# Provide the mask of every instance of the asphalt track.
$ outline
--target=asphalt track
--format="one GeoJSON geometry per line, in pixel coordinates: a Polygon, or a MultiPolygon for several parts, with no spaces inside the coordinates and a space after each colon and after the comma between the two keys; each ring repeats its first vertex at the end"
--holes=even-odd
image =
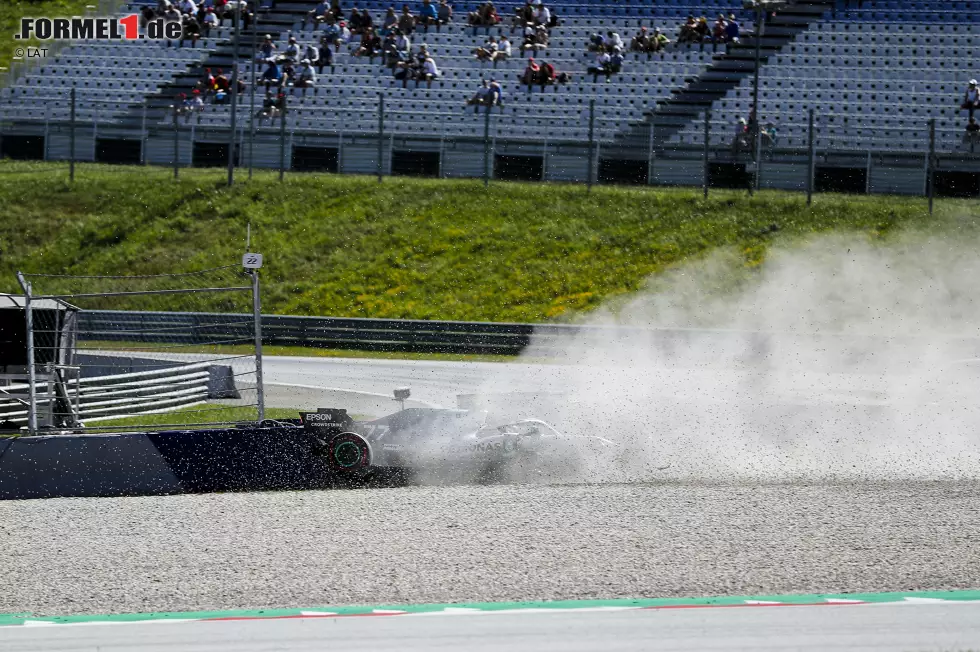
{"type": "MultiPolygon", "coordinates": [[[[266,383],[336,388],[389,396],[395,387],[410,386],[415,399],[448,407],[456,407],[457,395],[482,392],[505,392],[562,393],[592,369],[570,364],[350,359],[269,356],[263,362],[266,383]]],[[[825,403],[878,404],[886,400],[885,388],[895,383],[879,374],[833,373],[809,373],[788,375],[771,384],[774,395],[753,397],[792,402],[806,402],[815,399],[825,403]]],[[[599,367],[598,372],[613,373],[620,377],[634,373],[646,383],[659,385],[661,395],[685,397],[693,385],[702,396],[737,394],[732,388],[744,383],[750,374],[714,369],[639,368],[634,370],[599,367]]]]}
{"type": "Polygon", "coordinates": [[[781,650],[967,650],[980,639],[980,604],[899,604],[643,610],[582,613],[578,611],[357,618],[324,618],[105,625],[86,627],[11,627],[0,629],[0,652],[87,652],[138,649],[142,652],[217,652],[231,649],[242,652],[342,650],[346,651],[415,652],[435,650],[567,652],[624,652],[628,651],[781,650]]]}

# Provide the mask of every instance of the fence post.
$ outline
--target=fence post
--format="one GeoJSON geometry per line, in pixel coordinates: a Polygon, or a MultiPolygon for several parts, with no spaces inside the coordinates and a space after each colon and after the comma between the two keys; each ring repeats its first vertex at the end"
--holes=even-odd
{"type": "Polygon", "coordinates": [[[704,126],[703,159],[703,196],[706,200],[709,195],[709,182],[710,178],[709,169],[710,124],[710,119],[711,113],[709,108],[705,113],[704,126]]]}
{"type": "Polygon", "coordinates": [[[262,355],[261,301],[260,298],[260,286],[258,269],[251,269],[252,283],[253,315],[255,346],[258,419],[260,421],[264,420],[265,407],[264,398],[262,355]]]}
{"type": "Polygon", "coordinates": [[[653,117],[651,116],[650,121],[648,141],[648,164],[647,168],[648,174],[648,178],[647,185],[653,185],[655,180],[655,174],[654,170],[655,166],[655,149],[654,145],[655,137],[655,129],[653,123],[653,117]]]}
{"type": "Polygon", "coordinates": [[[379,115],[378,138],[377,165],[377,174],[379,183],[383,181],[383,154],[384,132],[384,96],[382,92],[379,92],[378,117],[379,115]]]}
{"type": "Polygon", "coordinates": [[[594,154],[594,136],[595,106],[595,99],[590,99],[589,107],[588,156],[587,183],[587,192],[591,193],[593,182],[594,154]]]}
{"type": "Polygon", "coordinates": [[[808,163],[807,186],[807,205],[811,207],[812,203],[813,188],[815,179],[815,160],[816,156],[815,145],[815,110],[810,107],[808,118],[808,163]]]}
{"type": "Polygon", "coordinates": [[[935,159],[936,137],[936,118],[931,118],[929,122],[929,155],[927,179],[928,199],[928,204],[929,214],[932,215],[934,208],[934,182],[936,162],[935,159]]]}
{"type": "Polygon", "coordinates": [[[32,285],[27,281],[21,272],[17,272],[17,279],[23,290],[25,299],[25,319],[26,331],[28,387],[29,394],[28,401],[28,431],[31,435],[37,432],[37,401],[35,367],[35,349],[33,327],[32,285]]]}
{"type": "Polygon", "coordinates": [[[242,16],[241,1],[236,4],[233,38],[233,57],[232,66],[230,121],[227,169],[227,183],[230,187],[234,182],[235,152],[237,121],[238,87],[239,78],[238,74],[240,51],[239,47],[242,16]]]}
{"type": "Polygon", "coordinates": [[[179,178],[179,143],[178,120],[178,107],[176,103],[173,106],[173,161],[174,167],[173,171],[175,180],[179,178]]]}
{"type": "Polygon", "coordinates": [[[147,125],[146,127],[147,117],[147,106],[145,103],[142,108],[141,129],[141,165],[146,165],[147,158],[146,155],[146,149],[148,140],[147,125]]]}
{"type": "Polygon", "coordinates": [[[489,187],[490,173],[490,128],[491,106],[485,107],[484,132],[484,183],[485,187],[489,187]]]}
{"type": "Polygon", "coordinates": [[[70,181],[73,182],[75,178],[75,155],[76,123],[76,87],[73,85],[70,91],[70,115],[69,119],[70,139],[70,181]]]}
{"type": "Polygon", "coordinates": [[[248,179],[252,181],[253,175],[254,143],[255,133],[255,99],[256,77],[256,64],[257,40],[259,13],[259,7],[256,7],[252,27],[253,31],[250,57],[251,61],[251,81],[249,107],[249,119],[248,123],[249,127],[248,152],[248,179]]]}
{"type": "Polygon", "coordinates": [[[283,90],[282,97],[282,101],[280,109],[280,145],[279,168],[279,181],[283,182],[284,178],[285,162],[286,127],[287,105],[287,95],[283,90]]]}

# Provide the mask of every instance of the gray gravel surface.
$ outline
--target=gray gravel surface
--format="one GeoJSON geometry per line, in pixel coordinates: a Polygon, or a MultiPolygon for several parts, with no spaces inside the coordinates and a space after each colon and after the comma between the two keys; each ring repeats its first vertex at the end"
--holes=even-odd
{"type": "Polygon", "coordinates": [[[801,485],[705,485],[701,484],[453,487],[198,495],[115,499],[60,499],[0,503],[0,546],[4,550],[0,612],[52,614],[431,602],[974,588],[980,585],[980,483],[952,483],[801,485]]]}

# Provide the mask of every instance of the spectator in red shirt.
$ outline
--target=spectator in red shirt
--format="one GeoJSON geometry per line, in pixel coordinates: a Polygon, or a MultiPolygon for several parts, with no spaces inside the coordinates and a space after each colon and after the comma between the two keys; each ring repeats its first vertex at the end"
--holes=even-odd
{"type": "Polygon", "coordinates": [[[533,84],[537,82],[540,71],[540,66],[535,62],[534,58],[529,58],[526,66],[519,80],[522,85],[528,86],[528,90],[530,91],[533,84]]]}

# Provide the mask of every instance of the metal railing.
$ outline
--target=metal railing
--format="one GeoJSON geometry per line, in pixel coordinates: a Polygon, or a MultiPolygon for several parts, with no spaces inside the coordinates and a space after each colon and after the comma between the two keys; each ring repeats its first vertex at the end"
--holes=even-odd
{"type": "MultiPolygon", "coordinates": [[[[87,424],[126,416],[166,411],[202,404],[215,393],[212,389],[212,362],[193,363],[146,371],[68,380],[64,382],[71,391],[79,420],[87,424]]],[[[0,395],[0,421],[9,421],[18,426],[28,424],[28,382],[3,386],[0,395]]],[[[46,383],[43,375],[39,374],[38,383],[37,410],[42,413],[57,411],[56,403],[58,399],[53,388],[54,381],[46,383]]]]}

